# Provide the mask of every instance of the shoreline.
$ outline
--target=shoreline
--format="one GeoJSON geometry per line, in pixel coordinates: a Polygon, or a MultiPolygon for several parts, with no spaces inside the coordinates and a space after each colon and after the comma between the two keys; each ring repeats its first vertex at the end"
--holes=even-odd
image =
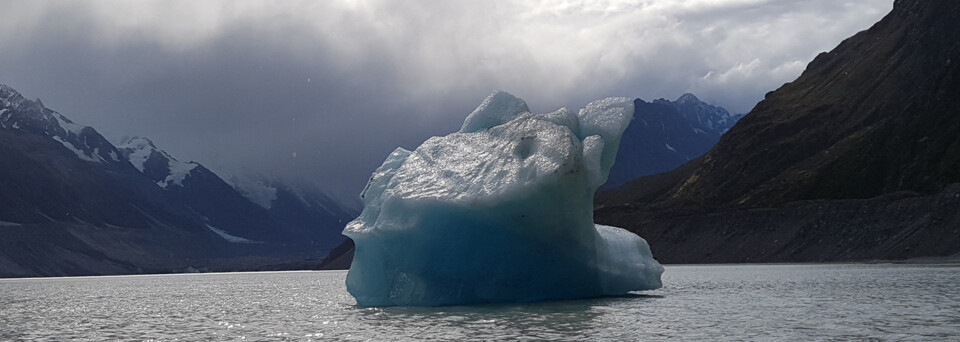
{"type": "MultiPolygon", "coordinates": [[[[934,257],[922,257],[900,260],[876,260],[854,261],[820,262],[802,262],[738,263],[700,263],[678,264],[663,264],[664,267],[697,267],[720,266],[724,267],[737,266],[806,266],[829,265],[881,265],[885,264],[894,265],[931,265],[960,266],[960,253],[955,255],[934,257]]],[[[221,275],[245,273],[304,273],[308,272],[329,273],[348,271],[350,269],[326,269],[322,270],[312,269],[292,269],[288,270],[250,270],[199,272],[177,272],[159,273],[125,274],[86,275],[70,276],[42,276],[20,277],[0,277],[0,282],[18,280],[41,280],[74,279],[113,277],[159,276],[180,275],[202,276],[207,275],[221,275]]]]}

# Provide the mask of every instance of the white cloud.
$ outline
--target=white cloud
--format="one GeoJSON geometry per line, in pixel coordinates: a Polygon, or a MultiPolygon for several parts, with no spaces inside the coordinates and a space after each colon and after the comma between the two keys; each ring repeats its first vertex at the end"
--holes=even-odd
{"type": "Polygon", "coordinates": [[[890,0],[837,1],[833,0],[782,1],[766,0],[545,0],[536,2],[468,1],[427,2],[360,0],[326,1],[115,1],[72,2],[38,1],[14,3],[13,10],[0,15],[5,32],[21,32],[50,23],[40,14],[72,6],[71,15],[85,16],[90,21],[74,23],[88,30],[94,41],[116,49],[131,41],[152,41],[177,54],[202,49],[231,31],[244,30],[256,34],[250,38],[267,40],[264,45],[280,54],[302,55],[304,62],[326,63],[361,75],[373,65],[393,70],[390,81],[408,101],[427,101],[436,94],[491,88],[507,88],[550,103],[572,98],[582,102],[603,95],[674,96],[685,91],[704,91],[703,96],[743,111],[760,96],[755,87],[748,87],[739,95],[713,96],[714,87],[758,84],[769,89],[798,75],[795,63],[809,61],[816,53],[833,47],[839,40],[870,25],[890,8],[890,0]],[[325,60],[308,60],[323,55],[325,60]]]}

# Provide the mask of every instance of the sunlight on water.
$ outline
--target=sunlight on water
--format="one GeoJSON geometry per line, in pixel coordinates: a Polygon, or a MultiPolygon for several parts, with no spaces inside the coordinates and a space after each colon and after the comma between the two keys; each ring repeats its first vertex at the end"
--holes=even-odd
{"type": "Polygon", "coordinates": [[[667,266],[663,289],[623,297],[543,303],[430,308],[359,308],[343,287],[345,272],[295,272],[175,275],[0,280],[0,340],[198,340],[514,340],[520,338],[555,340],[695,340],[739,339],[754,340],[856,340],[874,338],[889,340],[960,340],[960,267],[949,265],[754,265],[746,266],[667,266]]]}

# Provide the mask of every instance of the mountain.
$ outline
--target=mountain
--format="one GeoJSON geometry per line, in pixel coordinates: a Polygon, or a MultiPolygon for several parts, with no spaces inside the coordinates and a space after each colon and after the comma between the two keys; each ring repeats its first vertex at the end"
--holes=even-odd
{"type": "Polygon", "coordinates": [[[161,218],[189,228],[173,217],[187,216],[173,208],[166,208],[165,195],[152,183],[148,181],[121,155],[119,151],[93,128],[76,125],[58,113],[44,107],[40,101],[28,101],[10,87],[0,85],[0,220],[18,223],[39,223],[55,221],[70,221],[101,225],[149,225],[153,221],[139,212],[164,212],[161,218]]]}
{"type": "Polygon", "coordinates": [[[722,134],[732,127],[743,115],[732,115],[724,108],[710,105],[701,101],[695,95],[687,93],[682,95],[675,101],[660,99],[649,102],[639,99],[634,100],[635,111],[633,120],[624,133],[615,164],[611,171],[604,188],[611,188],[640,177],[669,171],[705,153],[718,142],[722,134]]]}
{"type": "Polygon", "coordinates": [[[840,43],[834,50],[816,56],[799,78],[772,92],[722,137],[708,154],[666,174],[643,178],[598,196],[596,215],[598,222],[628,227],[649,238],[655,254],[671,262],[797,261],[892,259],[960,253],[960,185],[960,104],[960,2],[945,0],[897,0],[892,11],[874,26],[840,43]]]}
{"type": "Polygon", "coordinates": [[[158,148],[147,138],[126,138],[118,148],[92,128],[75,124],[61,114],[47,108],[38,100],[29,100],[10,87],[0,84],[0,255],[0,276],[18,276],[114,274],[200,269],[227,270],[302,267],[305,259],[318,258],[342,241],[339,232],[352,215],[316,189],[284,186],[277,210],[270,210],[251,201],[231,185],[199,163],[180,161],[158,148]]]}
{"type": "Polygon", "coordinates": [[[123,138],[119,146],[119,151],[144,175],[177,200],[202,216],[203,224],[215,232],[221,232],[235,241],[279,242],[294,239],[292,235],[284,231],[284,227],[274,220],[265,209],[255,204],[243,196],[230,185],[204,166],[194,162],[183,162],[174,158],[164,151],[158,149],[149,139],[141,137],[123,138]]]}
{"type": "Polygon", "coordinates": [[[234,188],[250,201],[265,209],[272,218],[283,226],[285,231],[289,234],[326,250],[333,248],[346,239],[340,233],[345,225],[358,214],[354,211],[343,207],[322,190],[313,185],[300,183],[295,185],[275,179],[269,180],[263,177],[254,178],[233,176],[230,181],[234,188]]]}

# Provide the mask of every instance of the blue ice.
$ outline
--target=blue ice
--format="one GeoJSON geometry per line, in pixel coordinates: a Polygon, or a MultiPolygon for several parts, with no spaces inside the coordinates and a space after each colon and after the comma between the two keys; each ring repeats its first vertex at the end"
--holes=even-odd
{"type": "Polygon", "coordinates": [[[523,302],[603,296],[660,288],[663,268],[653,257],[645,240],[623,229],[592,223],[593,196],[597,188],[604,183],[616,156],[620,138],[633,116],[633,102],[626,98],[610,98],[592,102],[577,113],[564,109],[544,114],[531,114],[525,102],[505,92],[495,92],[467,117],[460,132],[430,138],[412,152],[398,147],[373,174],[362,194],[364,208],[359,217],[347,225],[344,233],[356,242],[355,258],[346,280],[347,288],[361,306],[430,306],[506,302],[523,302]]]}

